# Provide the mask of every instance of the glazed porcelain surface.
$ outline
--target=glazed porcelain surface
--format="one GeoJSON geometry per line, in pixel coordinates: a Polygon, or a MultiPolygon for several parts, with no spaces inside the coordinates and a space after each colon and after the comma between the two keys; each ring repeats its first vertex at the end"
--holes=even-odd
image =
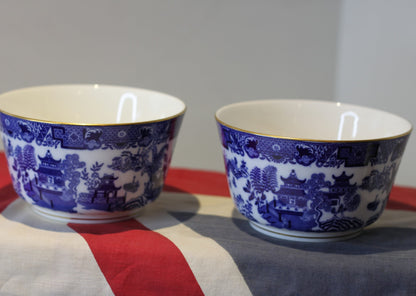
{"type": "Polygon", "coordinates": [[[11,175],[16,192],[32,206],[36,212],[53,219],[83,223],[98,223],[125,219],[136,214],[148,203],[156,199],[161,192],[172,155],[175,142],[186,107],[182,101],[172,96],[149,90],[104,85],[58,85],[29,88],[10,92],[0,96],[0,128],[11,175]]]}
{"type": "Polygon", "coordinates": [[[269,100],[265,101],[252,101],[225,106],[217,111],[216,115],[223,151],[230,191],[237,209],[250,220],[254,229],[269,235],[286,239],[305,241],[321,241],[336,240],[353,237],[361,232],[364,227],[376,221],[384,209],[409,136],[412,128],[408,121],[397,116],[383,111],[363,107],[331,102],[300,100],[269,100]]]}

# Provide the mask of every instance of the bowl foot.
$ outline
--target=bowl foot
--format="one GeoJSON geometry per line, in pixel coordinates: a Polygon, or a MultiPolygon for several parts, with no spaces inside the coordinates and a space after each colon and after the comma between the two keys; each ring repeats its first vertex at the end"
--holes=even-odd
{"type": "Polygon", "coordinates": [[[342,232],[310,232],[294,231],[263,225],[259,223],[252,221],[248,221],[253,229],[263,234],[276,238],[293,241],[306,242],[327,242],[340,241],[350,239],[355,237],[359,235],[362,231],[362,229],[348,231],[342,232]]]}
{"type": "Polygon", "coordinates": [[[143,208],[139,208],[134,210],[121,212],[97,213],[88,214],[70,213],[63,212],[59,211],[51,210],[41,207],[35,205],[31,205],[32,210],[37,214],[50,220],[66,223],[89,224],[94,224],[109,223],[121,221],[129,219],[137,216],[143,212],[143,208]]]}

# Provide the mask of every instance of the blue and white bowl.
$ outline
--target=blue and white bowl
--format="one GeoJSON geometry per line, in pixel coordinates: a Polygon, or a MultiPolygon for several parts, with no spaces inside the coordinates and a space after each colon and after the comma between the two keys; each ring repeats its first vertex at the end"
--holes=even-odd
{"type": "Polygon", "coordinates": [[[114,86],[94,85],[55,85],[28,88],[13,91],[0,95],[0,130],[14,187],[19,196],[29,203],[36,212],[52,219],[82,223],[95,223],[108,222],[126,219],[137,214],[146,204],[156,199],[161,192],[172,155],[176,139],[186,107],[182,101],[169,95],[149,90],[114,86]]]}
{"type": "Polygon", "coordinates": [[[307,241],[326,241],[344,239],[358,235],[362,229],[376,221],[383,212],[408,139],[412,129],[411,124],[406,120],[387,112],[363,107],[332,102],[305,100],[265,100],[237,103],[223,107],[216,112],[216,118],[220,134],[229,186],[235,205],[239,212],[249,219],[253,228],[268,235],[290,240],[307,241]]]}

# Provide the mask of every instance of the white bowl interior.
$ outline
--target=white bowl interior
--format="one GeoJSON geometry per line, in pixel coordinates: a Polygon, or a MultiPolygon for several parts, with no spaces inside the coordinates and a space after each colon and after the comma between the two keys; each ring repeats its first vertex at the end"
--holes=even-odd
{"type": "Polygon", "coordinates": [[[102,85],[55,85],[27,88],[13,91],[0,95],[0,111],[16,116],[43,121],[78,124],[110,124],[155,121],[177,116],[185,111],[185,105],[181,100],[166,94],[154,91],[142,89],[102,85]]]}
{"type": "Polygon", "coordinates": [[[410,122],[398,116],[388,112],[360,106],[326,101],[286,99],[284,100],[270,100],[242,102],[225,106],[217,111],[216,117],[219,122],[236,129],[254,133],[287,138],[330,141],[361,140],[377,139],[394,137],[411,132],[412,127],[410,122]]]}

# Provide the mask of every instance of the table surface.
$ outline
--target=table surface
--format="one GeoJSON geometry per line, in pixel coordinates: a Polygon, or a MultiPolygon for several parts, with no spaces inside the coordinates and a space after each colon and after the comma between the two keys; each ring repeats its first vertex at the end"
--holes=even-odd
{"type": "Polygon", "coordinates": [[[225,174],[217,172],[174,168],[170,169],[162,195],[137,218],[115,223],[92,225],[68,224],[49,221],[35,214],[23,200],[17,197],[8,174],[4,154],[0,153],[0,287],[0,295],[254,295],[416,295],[416,189],[394,186],[386,209],[379,221],[364,230],[359,237],[346,241],[326,243],[305,243],[285,241],[268,237],[254,231],[245,219],[234,208],[229,194],[225,174]]]}

